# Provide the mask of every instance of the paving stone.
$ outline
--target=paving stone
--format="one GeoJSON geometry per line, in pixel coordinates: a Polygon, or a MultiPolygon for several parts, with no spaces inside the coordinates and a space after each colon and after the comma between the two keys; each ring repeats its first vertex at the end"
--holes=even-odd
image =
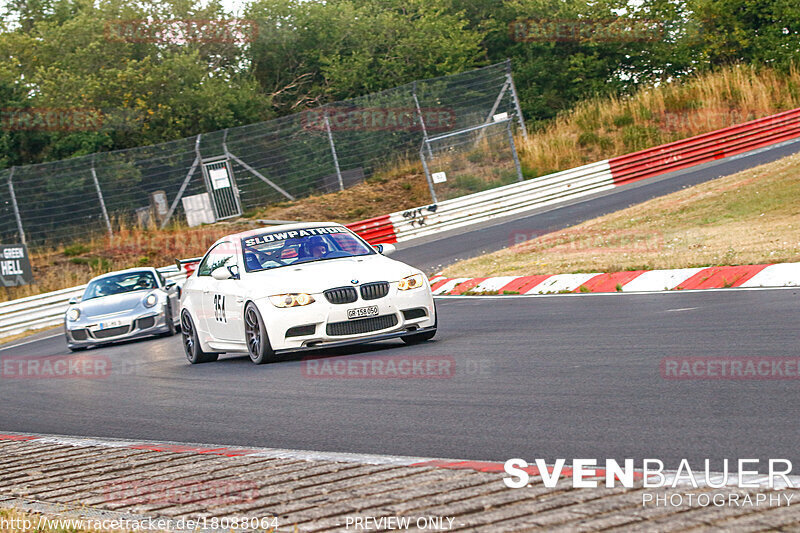
{"type": "Polygon", "coordinates": [[[72,446],[49,442],[0,440],[0,506],[9,506],[32,497],[43,505],[60,504],[104,512],[120,512],[125,516],[171,517],[278,516],[283,529],[304,532],[341,531],[348,517],[452,517],[454,530],[484,532],[571,531],[800,531],[800,490],[682,488],[676,489],[614,488],[572,489],[568,480],[561,480],[555,489],[542,486],[540,477],[531,477],[531,487],[509,490],[502,481],[503,473],[432,467],[415,467],[289,457],[229,456],[197,453],[180,449],[161,451],[97,445],[72,446]],[[714,494],[759,494],[793,494],[792,506],[706,506],[642,505],[642,495],[649,492],[660,496],[714,494]],[[131,492],[113,491],[131,485],[131,492]]]}

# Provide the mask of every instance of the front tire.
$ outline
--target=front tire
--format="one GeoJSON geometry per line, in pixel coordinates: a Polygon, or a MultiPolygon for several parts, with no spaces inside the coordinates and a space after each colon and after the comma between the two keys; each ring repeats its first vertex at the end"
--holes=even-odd
{"type": "Polygon", "coordinates": [[[194,323],[188,311],[184,310],[181,315],[181,327],[184,350],[188,361],[192,364],[197,364],[216,361],[219,354],[204,352],[201,347],[194,323]]]}
{"type": "Polygon", "coordinates": [[[432,330],[422,333],[409,335],[401,337],[405,343],[410,345],[419,343],[427,341],[432,339],[436,335],[438,327],[438,312],[436,309],[434,303],[435,320],[434,325],[432,330]]]}
{"type": "Polygon", "coordinates": [[[401,337],[404,342],[409,345],[416,344],[427,341],[433,338],[438,330],[434,329],[423,333],[409,335],[401,337]]]}
{"type": "Polygon", "coordinates": [[[256,364],[262,364],[272,360],[275,355],[270,343],[263,320],[257,307],[254,303],[250,302],[245,309],[245,338],[247,343],[248,351],[251,361],[256,364]]]}
{"type": "Polygon", "coordinates": [[[168,328],[169,329],[165,332],[160,335],[164,337],[169,337],[175,335],[177,328],[176,328],[172,314],[171,308],[168,302],[165,312],[165,322],[168,328]]]}

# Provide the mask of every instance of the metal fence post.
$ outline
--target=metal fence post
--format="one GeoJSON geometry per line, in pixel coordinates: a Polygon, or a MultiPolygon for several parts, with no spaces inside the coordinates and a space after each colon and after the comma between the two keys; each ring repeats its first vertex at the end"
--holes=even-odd
{"type": "Polygon", "coordinates": [[[429,143],[427,142],[428,136],[425,122],[422,113],[417,94],[417,83],[418,82],[414,81],[412,87],[412,95],[415,103],[415,107],[419,118],[423,134],[423,139],[424,145],[427,145],[429,155],[432,159],[432,152],[429,143]]]}
{"type": "Polygon", "coordinates": [[[496,99],[489,113],[485,122],[487,124],[492,122],[493,118],[496,113],[499,106],[504,96],[510,85],[507,77],[507,79],[496,99]]]}
{"type": "Polygon", "coordinates": [[[24,231],[17,201],[13,184],[13,178],[15,167],[12,167],[9,174],[8,179],[8,185],[11,199],[21,241],[22,244],[26,244],[26,237],[24,231]]]}
{"type": "Polygon", "coordinates": [[[511,120],[507,120],[507,130],[511,149],[518,177],[518,181],[523,181],[524,179],[514,139],[513,132],[511,128],[511,120]]]}
{"type": "Polygon", "coordinates": [[[423,142],[423,146],[420,151],[421,160],[426,178],[428,182],[430,192],[433,204],[437,204],[438,203],[431,176],[426,160],[425,155],[425,151],[424,146],[428,144],[428,148],[430,151],[430,147],[426,138],[423,142]]]}
{"type": "Polygon", "coordinates": [[[343,179],[339,165],[338,158],[330,125],[327,108],[324,113],[324,120],[328,138],[332,154],[336,172],[339,183],[340,191],[344,191],[344,186],[343,179]]]}
{"type": "Polygon", "coordinates": [[[252,167],[234,154],[229,151],[227,144],[227,139],[228,129],[226,129],[223,139],[223,147],[225,156],[234,161],[244,168],[246,170],[257,177],[290,200],[291,201],[295,201],[295,197],[264,176],[264,175],[252,167]]]}
{"type": "Polygon", "coordinates": [[[512,93],[513,99],[524,140],[527,141],[528,139],[527,131],[518,96],[513,79],[511,68],[511,63],[510,58],[506,60],[507,79],[512,93]]]}
{"type": "Polygon", "coordinates": [[[109,233],[109,237],[113,237],[113,233],[111,224],[104,200],[103,196],[97,176],[95,165],[96,154],[92,154],[92,163],[91,172],[94,183],[100,204],[102,211],[103,216],[109,233]]]}
{"type": "Polygon", "coordinates": [[[195,150],[196,156],[193,163],[182,184],[176,197],[171,205],[169,210],[165,218],[160,227],[163,229],[170,220],[189,183],[195,171],[202,160],[200,152],[200,143],[202,135],[200,134],[196,137],[195,146],[195,150]]]}

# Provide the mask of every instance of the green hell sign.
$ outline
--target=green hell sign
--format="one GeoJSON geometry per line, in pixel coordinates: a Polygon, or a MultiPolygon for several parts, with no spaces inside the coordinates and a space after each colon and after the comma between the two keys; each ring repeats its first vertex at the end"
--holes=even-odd
{"type": "Polygon", "coordinates": [[[29,284],[33,282],[32,268],[29,259],[27,247],[22,244],[15,244],[13,245],[0,245],[0,286],[7,287],[23,285],[29,284]]]}

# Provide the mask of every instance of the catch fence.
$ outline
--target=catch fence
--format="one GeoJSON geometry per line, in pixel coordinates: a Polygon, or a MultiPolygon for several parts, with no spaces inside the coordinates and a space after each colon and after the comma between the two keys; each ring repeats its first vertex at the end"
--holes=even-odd
{"type": "Polygon", "coordinates": [[[21,242],[31,244],[66,243],[91,233],[114,231],[114,221],[121,220],[164,226],[182,217],[191,225],[234,217],[253,209],[316,194],[341,190],[359,183],[398,159],[417,157],[430,138],[495,122],[498,116],[509,117],[525,131],[511,74],[509,61],[464,73],[414,82],[407,85],[264,122],[204,134],[151,146],[101,153],[54,162],[0,170],[0,242],[21,242]]]}

